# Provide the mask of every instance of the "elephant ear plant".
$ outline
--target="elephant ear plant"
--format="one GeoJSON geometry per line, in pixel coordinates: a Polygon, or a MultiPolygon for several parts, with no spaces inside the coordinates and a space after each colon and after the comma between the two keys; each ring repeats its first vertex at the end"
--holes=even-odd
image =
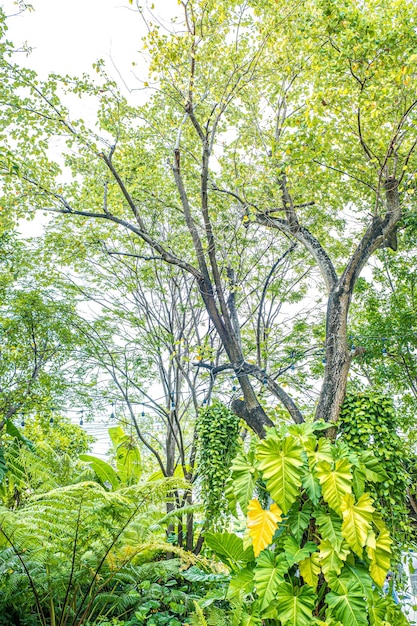
{"type": "Polygon", "coordinates": [[[316,433],[327,426],[318,422],[269,429],[267,437],[246,455],[241,451],[232,467],[232,480],[236,497],[242,509],[248,513],[244,538],[228,533],[207,533],[206,542],[232,572],[227,598],[232,602],[239,598],[251,607],[250,624],[345,626],[396,626],[409,623],[391,598],[384,595],[382,589],[391,561],[392,538],[368,490],[374,482],[385,480],[385,473],[381,464],[370,452],[355,452],[342,440],[333,441],[316,433]]]}

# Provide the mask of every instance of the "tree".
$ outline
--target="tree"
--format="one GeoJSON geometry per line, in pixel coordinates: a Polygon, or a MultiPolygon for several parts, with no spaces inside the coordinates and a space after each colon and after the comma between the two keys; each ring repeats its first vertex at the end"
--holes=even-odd
{"type": "Polygon", "coordinates": [[[306,263],[314,264],[321,276],[327,298],[325,350],[326,364],[315,415],[336,423],[345,392],[351,358],[347,337],[348,316],[355,284],[368,259],[381,245],[395,247],[397,225],[411,202],[408,190],[413,187],[415,102],[411,80],[415,67],[416,36],[412,26],[416,8],[403,0],[393,5],[387,2],[360,7],[353,3],[307,2],[291,9],[275,3],[185,5],[182,25],[185,30],[166,33],[152,22],[145,43],[150,52],[150,74],[154,92],[144,107],[131,108],[112,82],[103,77],[102,83],[53,77],[40,84],[33,72],[19,67],[8,57],[10,46],[4,46],[2,135],[10,135],[14,169],[3,162],[6,190],[4,206],[28,213],[38,208],[59,213],[84,233],[82,220],[105,220],[141,241],[145,252],[190,274],[197,282],[204,305],[229,358],[223,365],[237,374],[244,400],[234,402],[234,408],[260,436],[272,422],[258,401],[253,380],[266,381],[269,392],[279,399],[296,422],[304,420],[299,407],[274,377],[246,359],[242,349],[237,307],[239,290],[244,290],[247,270],[254,270],[253,250],[261,241],[266,229],[273,229],[274,247],[284,253],[286,237],[300,242],[306,263]],[[82,120],[72,121],[59,96],[66,90],[95,97],[99,102],[98,121],[105,140],[90,132],[82,120]],[[64,164],[79,178],[76,183],[63,184],[59,166],[48,158],[47,144],[57,132],[68,145],[64,164]],[[161,234],[157,223],[161,217],[181,237],[161,234]]]}
{"type": "Polygon", "coordinates": [[[76,383],[80,372],[73,359],[80,346],[72,325],[72,320],[77,317],[74,300],[59,293],[59,289],[39,277],[43,268],[36,249],[31,250],[10,231],[4,231],[0,241],[0,262],[2,269],[1,285],[0,332],[1,355],[0,364],[0,431],[18,415],[22,416],[44,410],[51,414],[51,409],[60,407],[65,399],[69,401],[82,396],[82,390],[76,383]]]}
{"type": "Polygon", "coordinates": [[[233,3],[224,7],[212,2],[209,7],[187,4],[184,15],[185,33],[164,35],[154,24],[146,41],[152,57],[151,74],[156,79],[156,95],[139,111],[128,106],[111,81],[95,86],[87,81],[77,81],[72,89],[101,99],[99,122],[108,139],[102,141],[87,131],[83,121],[71,122],[59,98],[59,90],[72,90],[70,79],[52,77],[41,85],[33,73],[16,66],[5,55],[3,101],[7,102],[1,125],[17,136],[12,149],[19,175],[3,167],[9,189],[25,193],[24,210],[29,195],[33,206],[61,213],[65,216],[106,220],[134,234],[158,258],[191,274],[197,281],[204,304],[228,355],[228,364],[238,376],[245,403],[235,402],[234,408],[259,435],[271,422],[260,405],[251,380],[266,378],[269,391],[278,397],[297,423],[304,418],[290,396],[269,374],[244,360],[235,309],[236,293],[243,280],[236,253],[263,231],[253,232],[253,222],[299,241],[320,272],[327,293],[326,364],[316,415],[330,422],[336,421],[344,396],[351,359],[347,338],[348,313],[356,280],[371,255],[382,245],[394,246],[395,233],[411,183],[414,164],[413,85],[414,57],[408,53],[416,43],[412,23],[415,9],[407,3],[370,5],[363,11],[354,4],[305,3],[288,15],[273,3],[246,9],[233,3]],[[57,131],[72,148],[65,164],[85,180],[81,185],[60,184],[58,166],[49,161],[46,151],[47,136],[57,131]],[[163,219],[181,229],[183,239],[172,244],[159,235],[155,217],[162,213],[163,219]],[[43,136],[45,144],[28,150],[28,131],[32,140],[43,136]],[[23,132],[16,127],[16,116],[33,121],[23,132]],[[225,229],[234,233],[233,249],[226,245],[225,229]],[[170,180],[166,175],[165,157],[170,161],[170,180]],[[351,213],[356,223],[345,228],[351,213]],[[332,244],[332,230],[341,240],[332,244]],[[210,165],[216,156],[219,168],[210,165]]]}
{"type": "MultiPolygon", "coordinates": [[[[380,588],[391,558],[389,534],[365,485],[366,472],[371,483],[375,478],[375,460],[352,451],[343,441],[333,441],[353,356],[348,336],[355,285],[372,255],[382,246],[396,252],[398,226],[412,214],[416,139],[414,124],[416,103],[412,81],[417,64],[416,6],[404,0],[355,3],[351,0],[313,0],[290,6],[280,2],[221,3],[211,2],[182,4],[183,16],[166,31],[150,16],[145,42],[150,58],[148,85],[152,93],[144,106],[133,107],[105,74],[102,62],[97,62],[98,81],[52,76],[40,83],[34,72],[16,66],[5,49],[0,129],[13,158],[1,166],[5,179],[4,205],[8,211],[27,215],[39,209],[59,214],[57,222],[64,232],[70,220],[81,249],[91,247],[102,231],[123,230],[118,253],[130,255],[132,239],[140,261],[167,264],[192,276],[227,357],[216,367],[202,358],[195,366],[210,371],[213,377],[230,370],[237,378],[244,398],[233,401],[233,408],[261,438],[273,415],[260,393],[260,385],[281,402],[296,425],[271,431],[249,459],[238,459],[233,472],[248,481],[247,497],[257,490],[259,498],[249,506],[249,529],[270,519],[268,539],[256,548],[255,574],[259,601],[266,601],[259,592],[268,570],[277,585],[275,618],[283,624],[299,621],[293,607],[300,608],[301,624],[326,615],[328,623],[346,622],[353,613],[358,624],[365,623],[364,607],[378,624],[382,591],[372,592],[372,579],[380,588]],[[304,302],[313,299],[325,304],[323,317],[315,316],[313,329],[291,325],[292,338],[305,336],[324,350],[325,368],[304,364],[306,374],[321,380],[317,406],[302,410],[293,389],[288,393],[281,383],[289,370],[288,340],[275,348],[273,363],[262,359],[268,336],[276,330],[260,321],[261,332],[253,333],[253,321],[267,298],[272,303],[271,280],[280,264],[292,262],[292,281],[302,283],[304,302]],[[316,550],[306,539],[318,536],[313,515],[318,511],[340,524],[342,540],[331,546],[331,570],[311,556],[316,550]],[[66,92],[93,98],[98,111],[96,128],[90,132],[83,120],[72,120],[64,104],[66,92]],[[50,152],[60,136],[64,157],[53,160],[50,152]],[[293,527],[278,520],[277,507],[296,520],[293,527]],[[270,542],[278,546],[277,562],[268,563],[270,542]],[[323,419],[328,438],[312,437],[323,419]],[[367,564],[366,587],[358,581],[363,561],[367,564]],[[279,563],[285,559],[289,566],[282,583],[279,563]],[[302,585],[294,576],[303,562],[302,585]],[[316,424],[304,424],[305,416],[314,417],[316,424]],[[61,166],[74,177],[67,183],[61,166]],[[278,357],[286,355],[285,368],[278,357]],[[278,527],[284,533],[273,539],[278,527]]],[[[319,535],[331,543],[332,527],[319,535]]],[[[275,321],[279,304],[271,305],[275,321]]],[[[299,338],[301,353],[309,353],[299,338]]],[[[390,619],[391,606],[381,619],[390,619]]]]}

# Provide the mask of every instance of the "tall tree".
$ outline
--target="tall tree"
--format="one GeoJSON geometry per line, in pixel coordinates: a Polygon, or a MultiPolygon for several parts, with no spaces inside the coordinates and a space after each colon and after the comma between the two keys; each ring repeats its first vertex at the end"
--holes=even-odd
{"type": "Polygon", "coordinates": [[[289,247],[288,240],[298,242],[297,253],[319,273],[326,302],[325,365],[315,417],[336,423],[344,397],[352,357],[348,342],[348,316],[357,279],[373,253],[381,246],[397,249],[396,228],[410,207],[417,140],[413,122],[416,104],[412,81],[417,62],[416,7],[405,0],[358,3],[351,1],[313,0],[292,5],[254,0],[249,3],[187,2],[168,31],[152,18],[147,21],[149,32],[144,43],[150,55],[148,86],[152,94],[144,107],[132,107],[104,74],[101,61],[96,66],[102,81],[52,77],[41,83],[33,72],[15,65],[5,45],[3,63],[1,134],[13,157],[2,161],[5,182],[4,206],[27,213],[39,208],[61,214],[84,239],[86,219],[105,221],[141,242],[143,256],[152,256],[191,275],[198,285],[200,295],[228,357],[221,367],[230,368],[238,378],[244,399],[234,401],[234,409],[259,436],[273,423],[260,404],[253,381],[264,382],[270,393],[281,402],[296,423],[304,420],[299,406],[271,372],[249,362],[243,348],[238,312],[239,293],[250,281],[247,276],[264,272],[264,279],[289,247]],[[89,131],[83,120],[72,120],[61,98],[68,91],[97,99],[99,130],[89,131]],[[63,139],[65,169],[73,173],[74,181],[66,184],[57,161],[51,161],[49,149],[57,134],[63,139]],[[272,248],[276,256],[267,271],[260,261],[272,248]]]}

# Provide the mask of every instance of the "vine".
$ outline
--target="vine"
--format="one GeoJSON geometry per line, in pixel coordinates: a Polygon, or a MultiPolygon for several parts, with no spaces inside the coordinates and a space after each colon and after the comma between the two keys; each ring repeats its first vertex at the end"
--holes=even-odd
{"type": "Polygon", "coordinates": [[[213,527],[218,525],[222,517],[222,513],[227,507],[227,501],[225,495],[225,484],[228,477],[232,461],[238,449],[239,419],[227,406],[215,400],[213,404],[200,410],[198,421],[198,430],[200,441],[200,457],[199,472],[202,483],[202,494],[206,509],[206,518],[208,526],[213,527]]]}
{"type": "Polygon", "coordinates": [[[369,391],[360,393],[348,394],[343,404],[340,416],[340,430],[345,441],[353,450],[358,451],[371,449],[374,456],[380,460],[386,474],[384,482],[373,483],[372,494],[381,513],[386,520],[392,534],[403,543],[409,542],[412,530],[410,524],[405,495],[409,485],[410,479],[406,468],[408,457],[403,441],[397,433],[397,424],[395,412],[391,398],[369,391]]]}

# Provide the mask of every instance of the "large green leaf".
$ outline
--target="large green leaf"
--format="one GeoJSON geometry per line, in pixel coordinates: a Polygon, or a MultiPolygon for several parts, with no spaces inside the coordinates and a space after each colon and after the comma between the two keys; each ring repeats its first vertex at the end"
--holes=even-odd
{"type": "Polygon", "coordinates": [[[232,480],[234,496],[239,504],[244,514],[246,515],[248,503],[252,499],[255,486],[256,472],[252,464],[248,461],[243,453],[238,453],[233,462],[231,470],[232,472],[232,480]]]}
{"type": "Polygon", "coordinates": [[[332,615],[346,626],[368,626],[367,610],[367,606],[361,586],[355,581],[344,593],[338,594],[332,591],[327,594],[325,598],[332,615]]]}
{"type": "Polygon", "coordinates": [[[271,602],[275,597],[278,586],[284,579],[284,575],[288,570],[289,566],[285,554],[282,553],[277,555],[266,549],[258,558],[254,574],[254,578],[257,594],[261,603],[261,611],[268,607],[271,602]]]}
{"type": "Polygon", "coordinates": [[[120,443],[117,447],[115,457],[117,469],[120,475],[122,482],[126,484],[136,483],[139,479],[142,472],[141,457],[139,448],[130,437],[128,439],[120,443]]]}
{"type": "Polygon", "coordinates": [[[319,557],[322,570],[326,580],[329,572],[333,575],[339,575],[350,550],[346,543],[339,545],[332,542],[331,539],[326,538],[322,540],[319,546],[319,557]]]}
{"type": "Polygon", "coordinates": [[[289,583],[283,583],[278,586],[277,593],[277,607],[279,620],[283,626],[289,625],[296,626],[310,626],[312,622],[312,612],[315,606],[317,596],[311,587],[307,585],[300,586],[294,586],[289,583]]]}
{"type": "Polygon", "coordinates": [[[365,489],[365,482],[366,478],[365,471],[364,467],[353,467],[353,483],[352,481],[353,488],[353,492],[358,499],[364,493],[365,489]]]}
{"type": "Polygon", "coordinates": [[[286,514],[291,506],[299,495],[299,489],[301,485],[301,480],[300,469],[303,464],[303,449],[292,437],[280,438],[276,435],[272,434],[262,441],[258,447],[256,455],[259,461],[259,468],[262,472],[268,489],[272,497],[282,510],[286,514]]]}
{"type": "Polygon", "coordinates": [[[370,598],[372,594],[373,584],[367,567],[359,564],[351,565],[346,562],[340,574],[336,574],[334,571],[329,571],[326,578],[328,585],[332,591],[339,595],[343,595],[347,593],[352,585],[355,584],[359,585],[362,591],[362,596],[370,598]]]}
{"type": "Polygon", "coordinates": [[[104,484],[110,484],[113,490],[120,487],[120,480],[117,473],[111,465],[103,460],[91,455],[85,454],[80,455],[80,460],[87,462],[96,474],[100,481],[104,484]]]}
{"type": "Polygon", "coordinates": [[[370,531],[367,538],[367,542],[366,551],[368,556],[371,561],[370,566],[370,573],[373,579],[379,586],[383,585],[391,563],[391,550],[392,540],[387,529],[383,529],[376,538],[374,531],[370,531]]]}
{"type": "Polygon", "coordinates": [[[354,498],[351,494],[347,494],[342,498],[341,509],[343,517],[342,528],[342,534],[348,544],[357,555],[362,559],[363,549],[366,543],[369,531],[371,527],[372,516],[374,509],[372,505],[372,499],[368,493],[364,493],[355,504],[354,498]]]}
{"type": "Polygon", "coordinates": [[[316,543],[309,541],[305,545],[301,547],[294,537],[288,536],[284,542],[284,546],[286,557],[290,566],[295,565],[293,564],[298,563],[308,557],[311,553],[316,551],[318,547],[316,543]]]}
{"type": "Polygon", "coordinates": [[[313,512],[313,515],[319,528],[321,537],[330,541],[336,550],[340,549],[343,541],[343,537],[341,532],[342,520],[333,512],[328,513],[323,507],[313,512]]]}
{"type": "Polygon", "coordinates": [[[333,459],[332,452],[332,444],[330,440],[326,438],[320,438],[314,446],[311,441],[310,441],[305,444],[305,449],[308,457],[309,465],[310,469],[314,469],[317,463],[325,461],[325,462],[332,463],[333,459]]]}
{"type": "Polygon", "coordinates": [[[227,595],[228,598],[231,598],[242,593],[248,593],[252,592],[254,585],[254,571],[248,567],[240,570],[233,576],[229,584],[227,595]]]}
{"type": "Polygon", "coordinates": [[[308,502],[303,505],[302,509],[296,509],[291,512],[288,518],[287,522],[290,529],[295,538],[300,543],[304,533],[304,532],[308,526],[310,521],[312,509],[308,502]]]}
{"type": "Polygon", "coordinates": [[[316,590],[318,582],[318,576],[321,570],[319,556],[315,551],[313,554],[305,559],[299,563],[299,570],[302,577],[305,582],[316,590]]]}
{"type": "Polygon", "coordinates": [[[249,562],[254,559],[253,549],[250,547],[245,549],[244,547],[242,538],[232,533],[227,532],[217,533],[207,532],[205,535],[205,542],[226,565],[233,571],[239,570],[243,565],[243,567],[249,562]]]}
{"type": "Polygon", "coordinates": [[[341,512],[341,503],[342,499],[345,494],[350,494],[352,490],[352,480],[351,465],[347,459],[336,460],[334,468],[327,461],[322,461],[317,464],[316,473],[322,487],[323,497],[333,510],[340,514],[341,512]]]}
{"type": "Polygon", "coordinates": [[[381,460],[376,457],[370,450],[365,450],[361,452],[360,461],[364,468],[366,480],[373,482],[381,482],[387,480],[387,476],[386,472],[383,467],[381,460]]]}
{"type": "Polygon", "coordinates": [[[315,506],[318,504],[322,493],[321,487],[319,482],[315,475],[307,468],[303,474],[302,473],[301,479],[303,488],[305,489],[309,498],[315,506]]]}

